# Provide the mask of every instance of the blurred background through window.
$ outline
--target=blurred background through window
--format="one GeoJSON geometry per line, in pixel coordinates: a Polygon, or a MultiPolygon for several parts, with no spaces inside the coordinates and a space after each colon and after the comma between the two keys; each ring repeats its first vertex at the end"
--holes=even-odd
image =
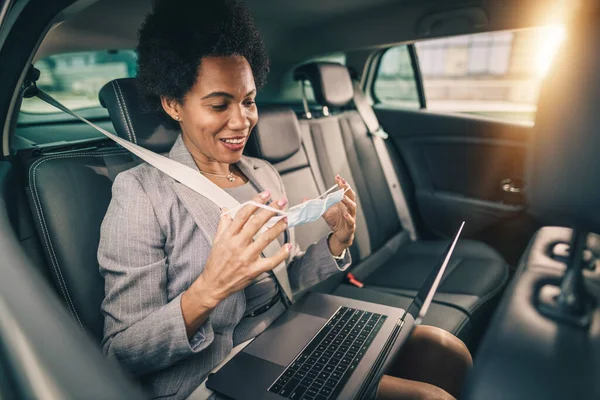
{"type": "MultiPolygon", "coordinates": [[[[464,113],[502,119],[515,122],[534,123],[540,85],[548,70],[557,51],[565,36],[564,26],[550,26],[541,28],[508,32],[495,32],[460,36],[419,42],[415,44],[424,87],[427,109],[435,111],[464,113]]],[[[374,95],[379,102],[408,108],[419,108],[418,94],[410,57],[406,45],[391,48],[383,55],[378,71],[374,88],[374,95]]]]}

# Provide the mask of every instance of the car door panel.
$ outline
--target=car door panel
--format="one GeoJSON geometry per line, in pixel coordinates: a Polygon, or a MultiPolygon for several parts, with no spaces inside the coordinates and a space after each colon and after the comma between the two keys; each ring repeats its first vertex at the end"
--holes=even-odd
{"type": "Polygon", "coordinates": [[[479,238],[479,233],[485,231],[499,222],[519,217],[523,210],[523,206],[508,205],[496,202],[483,201],[450,193],[422,191],[417,191],[415,195],[422,220],[429,229],[438,236],[447,236],[456,230],[456,226],[462,221],[467,221],[463,232],[465,237],[479,238]]]}
{"type": "Polygon", "coordinates": [[[462,220],[466,221],[465,236],[486,241],[498,249],[505,247],[506,235],[516,230],[513,237],[525,237],[518,244],[510,243],[516,253],[525,245],[532,227],[526,215],[521,193],[505,192],[502,187],[504,182],[509,179],[518,187],[524,179],[527,148],[531,126],[505,123],[482,118],[450,114],[440,114],[422,110],[408,110],[380,106],[375,109],[381,124],[389,134],[392,142],[402,158],[414,188],[413,200],[426,235],[451,236],[462,220]]]}

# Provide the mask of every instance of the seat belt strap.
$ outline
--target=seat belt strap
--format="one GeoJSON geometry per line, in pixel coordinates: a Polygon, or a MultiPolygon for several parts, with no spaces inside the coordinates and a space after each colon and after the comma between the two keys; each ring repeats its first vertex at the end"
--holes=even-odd
{"type": "MultiPolygon", "coordinates": [[[[41,90],[37,88],[33,94],[43,101],[76,118],[97,130],[149,164],[213,202],[221,209],[226,206],[230,211],[241,204],[221,188],[194,169],[161,155],[134,144],[107,131],[75,113],[41,90]]],[[[282,261],[272,272],[279,285],[283,290],[284,302],[287,306],[293,302],[293,294],[289,280],[286,263],[282,261]]],[[[280,249],[274,240],[264,249],[263,254],[268,257],[275,254],[280,249]]]]}
{"type": "Polygon", "coordinates": [[[357,110],[367,128],[369,134],[370,134],[386,180],[399,218],[402,226],[409,234],[411,240],[415,241],[417,238],[415,226],[404,194],[391,158],[385,142],[389,135],[382,129],[375,113],[373,109],[364,95],[358,82],[353,81],[354,93],[354,103],[357,110]]]}

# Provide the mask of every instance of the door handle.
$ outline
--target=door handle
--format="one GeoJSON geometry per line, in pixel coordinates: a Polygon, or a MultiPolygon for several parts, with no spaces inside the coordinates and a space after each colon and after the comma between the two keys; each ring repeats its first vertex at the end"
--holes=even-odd
{"type": "Polygon", "coordinates": [[[507,204],[518,205],[523,204],[523,183],[521,179],[509,179],[511,178],[502,180],[500,185],[503,195],[503,202],[507,204]]]}
{"type": "Polygon", "coordinates": [[[501,181],[501,187],[503,192],[508,193],[514,194],[515,193],[521,193],[523,189],[521,184],[520,184],[516,182],[512,179],[505,179],[501,181]]]}

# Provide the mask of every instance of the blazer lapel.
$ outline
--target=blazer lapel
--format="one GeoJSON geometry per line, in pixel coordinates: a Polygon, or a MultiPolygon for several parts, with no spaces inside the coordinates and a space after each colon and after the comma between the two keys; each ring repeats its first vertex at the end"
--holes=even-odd
{"type": "MultiPolygon", "coordinates": [[[[263,163],[255,163],[252,158],[242,157],[236,165],[255,186],[261,192],[265,190],[270,190],[273,196],[271,197],[276,199],[284,195],[278,192],[279,186],[278,176],[266,170],[269,168],[263,163]]],[[[289,229],[286,229],[284,233],[283,241],[279,238],[280,246],[292,239],[292,235],[289,229]]],[[[270,201],[266,204],[270,204],[271,200],[270,201]]]]}
{"type": "MultiPolygon", "coordinates": [[[[195,222],[198,227],[204,234],[211,244],[215,235],[220,217],[221,211],[219,207],[211,201],[179,182],[172,180],[174,191],[195,222]]],[[[191,155],[184,144],[180,135],[169,153],[169,158],[196,170],[200,173],[191,155]]]]}
{"type": "MultiPolygon", "coordinates": [[[[212,243],[218,224],[221,212],[220,208],[214,203],[198,193],[184,185],[172,179],[174,189],[178,197],[191,216],[198,227],[203,233],[209,242],[212,243]]],[[[242,157],[236,165],[257,188],[260,192],[270,187],[273,191],[278,185],[278,177],[261,170],[266,167],[262,165],[258,165],[250,158],[242,157]]],[[[185,165],[196,170],[200,173],[195,162],[186,147],[180,135],[169,153],[170,158],[185,165]]],[[[287,274],[286,263],[282,263],[273,271],[277,278],[279,285],[283,285],[283,291],[287,294],[286,298],[291,299],[292,294],[287,274]]],[[[286,230],[286,239],[290,234],[289,230],[286,230]]],[[[277,251],[274,247],[272,252],[277,251]]]]}
{"type": "MultiPolygon", "coordinates": [[[[173,181],[173,187],[178,197],[192,217],[197,225],[204,233],[207,238],[211,243],[217,228],[221,212],[220,208],[210,200],[184,185],[174,180],[173,181]]],[[[278,178],[270,171],[265,170],[269,167],[262,163],[255,163],[253,159],[243,156],[236,165],[255,186],[261,192],[268,189],[277,197],[283,195],[277,191],[279,186],[278,178]]],[[[184,143],[180,134],[169,154],[169,158],[181,163],[197,171],[200,173],[194,160],[184,143]]],[[[284,236],[286,240],[291,236],[287,229],[284,236]]]]}
{"type": "MultiPolygon", "coordinates": [[[[280,197],[284,194],[279,192],[279,177],[271,171],[266,170],[269,168],[265,163],[255,163],[252,158],[242,157],[236,165],[256,187],[261,192],[268,188],[276,199],[280,197]]],[[[288,305],[293,299],[293,293],[290,284],[287,268],[287,262],[282,262],[272,271],[280,288],[280,291],[284,294],[283,299],[288,305]]],[[[280,247],[271,242],[263,252],[263,256],[273,256],[279,249],[280,247]]],[[[290,241],[291,233],[289,229],[285,229],[283,242],[290,241]]],[[[280,238],[278,237],[279,245],[283,245],[280,238]]]]}
{"type": "Polygon", "coordinates": [[[255,185],[257,189],[261,192],[269,188],[270,184],[264,180],[263,177],[264,175],[262,170],[264,167],[260,165],[255,164],[251,158],[243,157],[235,164],[249,180],[255,185]]]}

